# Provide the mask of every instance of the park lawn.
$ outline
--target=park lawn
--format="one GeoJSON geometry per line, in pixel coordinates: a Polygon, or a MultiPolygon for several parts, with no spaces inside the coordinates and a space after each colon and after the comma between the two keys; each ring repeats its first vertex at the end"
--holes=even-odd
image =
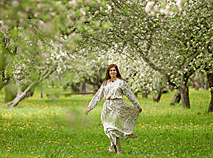
{"type": "MultiPolygon", "coordinates": [[[[190,93],[191,109],[182,109],[181,103],[171,106],[170,102],[175,92],[163,94],[161,101],[153,105],[151,96],[147,99],[141,99],[141,96],[138,97],[143,110],[138,119],[134,132],[138,137],[137,139],[129,139],[125,142],[121,142],[123,153],[121,156],[109,152],[108,149],[110,142],[104,133],[100,118],[102,108],[103,100],[99,103],[97,107],[86,116],[84,114],[88,104],[93,95],[84,95],[86,96],[77,95],[65,98],[63,96],[59,99],[55,99],[49,100],[45,97],[40,99],[40,93],[36,92],[34,96],[24,100],[15,108],[8,109],[4,103],[4,93],[0,91],[0,136],[1,140],[0,145],[0,157],[22,158],[35,157],[49,158],[54,157],[89,157],[93,158],[98,157],[182,157],[212,157],[213,153],[213,115],[207,113],[210,97],[209,91],[200,90],[196,91],[190,89],[190,93]]],[[[125,97],[125,101],[129,102],[125,97]]]]}

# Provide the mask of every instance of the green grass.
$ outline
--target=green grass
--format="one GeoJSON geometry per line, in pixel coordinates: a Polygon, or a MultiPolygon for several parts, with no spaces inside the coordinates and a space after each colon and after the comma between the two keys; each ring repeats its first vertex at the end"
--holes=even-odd
{"type": "MultiPolygon", "coordinates": [[[[22,158],[35,157],[49,158],[54,157],[89,157],[93,158],[106,157],[182,157],[212,157],[213,153],[213,118],[212,114],[207,114],[208,107],[210,99],[210,95],[209,91],[199,90],[201,91],[195,91],[191,89],[190,93],[191,109],[182,109],[181,104],[177,104],[173,106],[169,104],[175,92],[164,94],[160,102],[153,105],[151,96],[147,99],[142,99],[139,95],[139,102],[143,109],[143,113],[139,116],[134,133],[139,137],[136,139],[129,139],[125,142],[121,142],[123,151],[123,155],[119,156],[114,153],[111,153],[107,150],[110,142],[104,133],[100,118],[102,107],[104,100],[101,101],[97,107],[86,116],[84,114],[88,104],[93,95],[88,95],[82,96],[78,95],[65,98],[63,96],[59,99],[48,100],[44,94],[44,99],[40,99],[39,91],[37,91],[33,97],[24,100],[15,108],[8,109],[4,103],[4,93],[0,92],[0,157],[22,158]]],[[[50,92],[54,90],[47,90],[43,92],[50,92]]],[[[125,97],[125,101],[129,102],[125,97]]]]}

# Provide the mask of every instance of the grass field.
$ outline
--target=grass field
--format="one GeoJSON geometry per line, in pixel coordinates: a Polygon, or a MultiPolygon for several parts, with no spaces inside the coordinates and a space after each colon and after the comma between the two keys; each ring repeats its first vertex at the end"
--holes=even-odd
{"type": "MultiPolygon", "coordinates": [[[[0,157],[22,158],[37,157],[43,158],[62,157],[66,158],[71,157],[89,157],[93,158],[106,157],[158,157],[187,157],[191,158],[200,157],[204,157],[208,158],[213,156],[213,115],[207,113],[210,97],[209,91],[199,90],[201,91],[195,91],[191,89],[190,93],[191,109],[182,109],[181,104],[176,104],[174,107],[169,104],[175,92],[164,94],[160,102],[153,105],[151,96],[147,99],[142,99],[139,95],[139,102],[143,109],[142,113],[138,118],[134,133],[139,137],[136,139],[129,139],[125,142],[121,142],[123,154],[119,156],[114,153],[109,153],[108,148],[110,142],[104,133],[100,118],[102,108],[103,100],[99,103],[97,107],[86,116],[84,114],[88,104],[92,97],[92,95],[81,96],[79,95],[64,98],[50,100],[45,97],[42,100],[38,90],[33,97],[24,100],[15,108],[8,109],[4,103],[4,92],[0,92],[0,157]]],[[[52,92],[54,89],[46,89],[44,93],[52,92]]],[[[129,102],[125,97],[125,101],[129,102]]]]}

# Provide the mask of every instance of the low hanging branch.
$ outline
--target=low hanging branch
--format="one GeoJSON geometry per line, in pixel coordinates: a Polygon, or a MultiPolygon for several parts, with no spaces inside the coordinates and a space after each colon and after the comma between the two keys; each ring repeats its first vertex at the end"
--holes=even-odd
{"type": "Polygon", "coordinates": [[[52,70],[48,70],[47,72],[42,75],[41,76],[38,81],[33,82],[22,92],[20,87],[18,83],[18,91],[17,95],[14,99],[14,100],[10,102],[7,106],[7,107],[11,108],[17,106],[21,100],[23,100],[27,95],[31,88],[35,87],[37,85],[42,81],[48,78],[49,78],[49,76],[55,72],[57,68],[57,65],[55,65],[52,70]]]}

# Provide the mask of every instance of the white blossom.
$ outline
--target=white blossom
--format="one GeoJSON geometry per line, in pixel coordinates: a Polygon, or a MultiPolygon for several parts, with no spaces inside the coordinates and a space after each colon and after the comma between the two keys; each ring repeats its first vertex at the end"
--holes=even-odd
{"type": "Polygon", "coordinates": [[[149,1],[151,2],[148,2],[145,8],[145,11],[148,12],[149,12],[151,8],[154,4],[154,1],[149,1]]]}
{"type": "Polygon", "coordinates": [[[177,0],[176,3],[177,6],[180,12],[182,10],[181,1],[182,0],[177,0]]]}

